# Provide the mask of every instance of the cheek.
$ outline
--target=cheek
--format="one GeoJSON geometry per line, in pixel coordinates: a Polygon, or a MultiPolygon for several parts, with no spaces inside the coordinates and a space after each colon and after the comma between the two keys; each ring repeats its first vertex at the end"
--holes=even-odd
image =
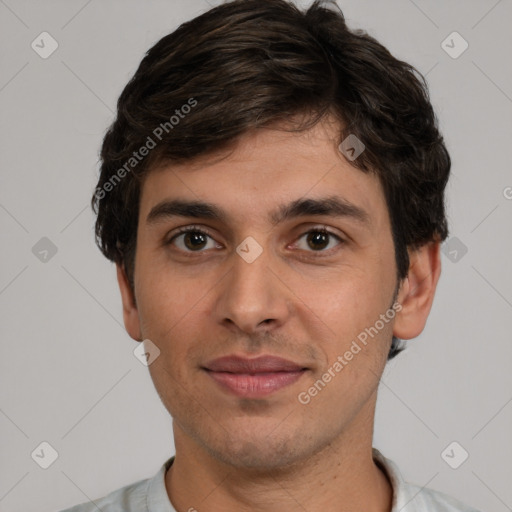
{"type": "Polygon", "coordinates": [[[329,327],[329,335],[320,342],[325,358],[303,387],[301,395],[297,397],[300,403],[310,405],[306,410],[311,413],[318,414],[327,409],[331,410],[332,421],[341,422],[356,414],[359,407],[369,399],[377,388],[379,380],[386,362],[392,335],[392,320],[382,321],[380,315],[386,313],[389,303],[377,295],[377,291],[369,289],[367,293],[345,294],[339,293],[334,300],[325,303],[323,311],[325,320],[329,327]]]}
{"type": "Polygon", "coordinates": [[[208,288],[204,283],[196,279],[184,279],[183,275],[157,261],[140,258],[140,268],[138,276],[139,284],[137,295],[138,310],[143,333],[147,337],[155,336],[163,340],[162,336],[179,326],[182,322],[186,322],[201,305],[201,297],[205,295],[208,288]]]}
{"type": "MultiPolygon", "coordinates": [[[[317,343],[324,354],[323,362],[309,381],[311,393],[317,393],[315,400],[317,406],[328,406],[330,399],[347,406],[365,399],[374,391],[386,361],[392,334],[392,320],[382,321],[380,316],[385,314],[389,307],[393,291],[393,282],[374,272],[352,269],[336,282],[331,281],[320,289],[305,289],[304,294],[309,293],[309,303],[314,305],[313,310],[328,328],[323,331],[328,335],[317,343]],[[326,383],[326,389],[324,393],[322,383],[326,383]]],[[[304,307],[304,314],[311,316],[304,307]]]]}
{"type": "MultiPolygon", "coordinates": [[[[159,348],[161,352],[159,362],[175,379],[185,378],[181,374],[188,368],[192,368],[197,358],[197,350],[201,351],[205,347],[211,346],[213,339],[211,331],[206,325],[208,317],[207,307],[211,298],[211,288],[205,280],[198,277],[193,278],[189,277],[184,278],[183,274],[149,265],[145,274],[141,276],[141,286],[139,292],[139,302],[138,307],[142,333],[143,337],[152,340],[159,348]]],[[[159,371],[156,366],[154,370],[159,371]]]]}
{"type": "Polygon", "coordinates": [[[332,274],[328,280],[318,281],[314,284],[303,281],[300,291],[300,297],[303,301],[303,314],[311,316],[312,312],[321,319],[338,340],[348,340],[356,336],[364,329],[374,324],[390,305],[393,291],[393,284],[389,279],[370,269],[350,268],[336,275],[332,274]]]}

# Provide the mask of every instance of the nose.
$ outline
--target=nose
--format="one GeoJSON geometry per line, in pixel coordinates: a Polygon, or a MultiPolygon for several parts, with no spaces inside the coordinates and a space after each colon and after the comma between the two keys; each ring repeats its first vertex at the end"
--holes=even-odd
{"type": "Polygon", "coordinates": [[[255,333],[259,331],[269,331],[281,327],[289,317],[291,305],[291,293],[278,276],[278,266],[276,258],[272,258],[270,252],[265,249],[251,264],[235,252],[232,257],[233,265],[231,270],[220,283],[217,296],[216,313],[219,322],[231,330],[238,330],[248,333],[255,333]]]}

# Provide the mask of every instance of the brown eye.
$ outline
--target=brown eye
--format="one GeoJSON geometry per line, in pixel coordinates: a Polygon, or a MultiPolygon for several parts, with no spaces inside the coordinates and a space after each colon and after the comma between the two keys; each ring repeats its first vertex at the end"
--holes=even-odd
{"type": "Polygon", "coordinates": [[[329,241],[329,234],[325,232],[314,231],[309,233],[308,232],[307,241],[311,248],[315,250],[324,249],[328,245],[329,241]]]}
{"type": "Polygon", "coordinates": [[[184,234],[183,239],[184,244],[187,248],[191,250],[202,249],[206,242],[207,236],[202,233],[196,232],[189,232],[184,234]]]}
{"type": "Polygon", "coordinates": [[[319,229],[313,229],[302,235],[296,245],[301,249],[311,252],[330,252],[330,249],[338,245],[341,245],[344,241],[337,235],[325,229],[317,228],[319,229]],[[300,241],[305,238],[305,244],[300,241]]]}
{"type": "Polygon", "coordinates": [[[203,252],[203,249],[209,249],[218,247],[218,246],[210,235],[206,232],[200,229],[192,227],[188,227],[182,229],[167,242],[170,245],[174,245],[183,252],[203,252]]]}

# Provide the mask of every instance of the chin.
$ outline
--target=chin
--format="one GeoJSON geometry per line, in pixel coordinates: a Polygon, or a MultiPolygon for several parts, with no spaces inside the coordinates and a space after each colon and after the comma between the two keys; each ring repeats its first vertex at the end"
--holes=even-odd
{"type": "Polygon", "coordinates": [[[222,437],[215,439],[209,437],[208,443],[202,442],[203,446],[210,454],[214,458],[227,465],[241,469],[259,470],[268,472],[286,469],[302,462],[320,449],[319,443],[315,436],[291,431],[283,432],[277,432],[275,426],[264,428],[264,426],[256,423],[250,431],[234,427],[233,431],[224,431],[222,437]]]}
{"type": "Polygon", "coordinates": [[[261,470],[266,472],[274,470],[278,470],[296,463],[301,459],[300,455],[294,452],[292,444],[285,443],[278,447],[274,443],[270,443],[266,439],[264,442],[255,444],[248,441],[244,441],[237,444],[231,444],[218,451],[209,446],[209,451],[213,456],[227,465],[241,469],[261,470]]]}

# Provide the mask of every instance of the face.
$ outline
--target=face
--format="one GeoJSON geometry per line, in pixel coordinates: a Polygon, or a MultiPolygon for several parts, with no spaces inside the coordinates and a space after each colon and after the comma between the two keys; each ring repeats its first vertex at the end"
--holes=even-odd
{"type": "Polygon", "coordinates": [[[232,152],[184,164],[158,168],[148,174],[141,193],[135,272],[136,307],[125,319],[130,334],[137,339],[148,339],[160,349],[160,355],[149,367],[157,391],[174,420],[176,443],[193,445],[218,460],[241,468],[272,468],[300,461],[343,438],[354,442],[371,435],[376,391],[391,342],[395,310],[390,311],[397,283],[395,258],[388,210],[378,177],[353,168],[336,147],[336,125],[324,122],[301,134],[267,129],[245,135],[232,152]]]}

